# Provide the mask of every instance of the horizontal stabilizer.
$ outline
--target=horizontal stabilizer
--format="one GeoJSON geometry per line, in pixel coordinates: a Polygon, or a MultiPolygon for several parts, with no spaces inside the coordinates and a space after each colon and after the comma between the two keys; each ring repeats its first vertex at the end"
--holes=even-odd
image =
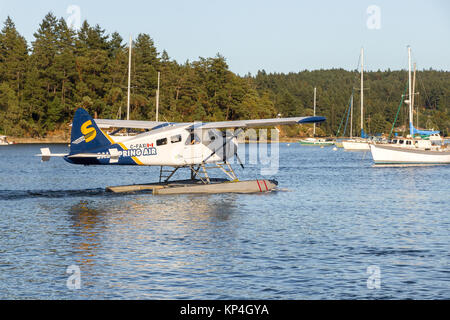
{"type": "Polygon", "coordinates": [[[118,163],[119,161],[120,154],[118,150],[116,149],[111,149],[109,150],[110,156],[110,163],[118,163]]]}
{"type": "Polygon", "coordinates": [[[88,153],[79,153],[81,154],[70,155],[66,158],[72,159],[81,158],[110,158],[112,157],[108,154],[104,154],[88,153]]]}
{"type": "Polygon", "coordinates": [[[111,159],[109,163],[118,163],[120,155],[119,151],[116,149],[109,149],[109,154],[105,153],[97,154],[99,153],[81,153],[72,155],[68,155],[68,157],[66,158],[73,159],[85,158],[106,159],[111,159]]]}
{"type": "Polygon", "coordinates": [[[43,162],[47,162],[53,157],[64,157],[68,155],[66,154],[51,154],[51,152],[49,148],[41,148],[41,154],[35,155],[41,157],[43,162]]]}

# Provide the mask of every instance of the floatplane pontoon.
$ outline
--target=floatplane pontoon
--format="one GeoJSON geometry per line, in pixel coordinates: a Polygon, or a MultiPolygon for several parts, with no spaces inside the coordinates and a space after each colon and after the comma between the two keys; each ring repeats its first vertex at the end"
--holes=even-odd
{"type": "Polygon", "coordinates": [[[132,192],[142,190],[152,190],[154,194],[193,193],[218,193],[229,192],[242,193],[267,192],[276,188],[278,182],[271,180],[261,180],[239,181],[229,161],[236,157],[242,168],[244,167],[237,153],[238,147],[237,137],[242,130],[246,128],[324,122],[325,117],[304,117],[229,121],[205,123],[169,123],[146,121],[116,120],[108,120],[94,119],[83,109],[77,109],[72,126],[70,150],[69,154],[52,154],[49,148],[43,148],[38,156],[42,157],[42,161],[48,161],[53,157],[61,157],[69,163],[79,165],[105,165],[160,166],[160,179],[158,183],[143,185],[108,187],[107,190],[113,192],[132,192]],[[116,141],[114,135],[109,135],[104,131],[111,128],[124,129],[142,129],[148,131],[127,138],[121,137],[120,141],[116,141]],[[175,181],[171,180],[179,169],[188,169],[191,174],[191,180],[175,181]],[[217,179],[211,178],[209,173],[210,169],[220,169],[229,179],[217,179]],[[220,129],[238,129],[238,130],[224,134],[220,129]]]}

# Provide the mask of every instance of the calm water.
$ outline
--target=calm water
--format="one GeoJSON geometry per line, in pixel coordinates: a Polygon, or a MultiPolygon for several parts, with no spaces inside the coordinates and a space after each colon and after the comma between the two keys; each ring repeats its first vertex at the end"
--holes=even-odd
{"type": "MultiPolygon", "coordinates": [[[[157,181],[157,168],[111,167],[73,167],[58,158],[44,164],[34,157],[40,146],[18,146],[0,147],[0,299],[314,299],[450,299],[450,204],[449,193],[450,167],[392,168],[373,168],[370,154],[358,153],[282,144],[280,148],[280,168],[276,178],[282,191],[260,195],[197,195],[153,196],[149,194],[113,195],[103,192],[105,186],[157,181]],[[81,289],[73,291],[66,287],[69,265],[78,265],[81,271],[81,289]],[[370,265],[380,269],[380,288],[369,289],[367,269],[370,265]]],[[[236,170],[240,178],[255,178],[259,172],[256,166],[250,166],[244,170],[236,170]]],[[[52,152],[65,152],[65,146],[52,146],[52,152]]]]}

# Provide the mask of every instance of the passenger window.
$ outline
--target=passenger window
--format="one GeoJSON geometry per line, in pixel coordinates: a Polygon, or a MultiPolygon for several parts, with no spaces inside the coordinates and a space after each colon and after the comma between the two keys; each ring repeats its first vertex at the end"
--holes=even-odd
{"type": "Polygon", "coordinates": [[[400,140],[399,143],[399,144],[403,144],[404,142],[404,140],[400,140]]]}
{"type": "Polygon", "coordinates": [[[393,140],[393,143],[396,144],[397,144],[398,140],[393,140]]]}
{"type": "Polygon", "coordinates": [[[177,135],[172,137],[171,138],[171,143],[178,143],[182,141],[182,137],[181,135],[177,135]]]}
{"type": "Polygon", "coordinates": [[[156,140],[158,141],[156,142],[157,146],[160,146],[167,145],[167,138],[163,138],[165,139],[156,140]]]}
{"type": "Polygon", "coordinates": [[[411,145],[411,141],[406,141],[406,143],[407,145],[411,145]]]}

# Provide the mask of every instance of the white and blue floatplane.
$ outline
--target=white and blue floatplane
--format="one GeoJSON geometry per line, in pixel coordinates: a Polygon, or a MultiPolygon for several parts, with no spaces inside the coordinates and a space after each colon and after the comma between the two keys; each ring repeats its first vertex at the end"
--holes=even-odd
{"type": "Polygon", "coordinates": [[[42,157],[42,161],[48,161],[53,157],[61,157],[67,162],[77,165],[117,165],[140,166],[161,166],[159,183],[146,185],[114,187],[107,188],[111,192],[124,192],[150,189],[159,194],[168,193],[202,193],[235,192],[243,193],[272,191],[278,183],[272,180],[265,180],[239,181],[229,161],[236,157],[239,163],[243,166],[237,153],[238,147],[237,135],[245,128],[312,123],[317,123],[325,121],[325,117],[300,117],[250,120],[227,121],[204,123],[174,123],[147,121],[93,119],[84,109],[77,109],[72,125],[70,149],[69,154],[52,154],[49,148],[43,148],[38,156],[42,157]],[[112,128],[121,129],[140,129],[148,131],[136,135],[117,137],[104,131],[112,128]],[[191,180],[177,181],[170,181],[177,171],[184,168],[191,171],[191,180]],[[219,169],[227,175],[230,180],[211,179],[207,171],[214,168],[219,169]],[[220,129],[237,129],[231,133],[224,134],[220,129]]]}

